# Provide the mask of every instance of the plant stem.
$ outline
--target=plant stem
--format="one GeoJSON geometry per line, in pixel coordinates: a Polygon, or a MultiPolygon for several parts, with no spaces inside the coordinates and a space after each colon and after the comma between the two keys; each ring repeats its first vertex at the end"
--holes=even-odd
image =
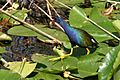
{"type": "Polygon", "coordinates": [[[34,26],[30,24],[25,22],[22,20],[21,20],[18,18],[5,11],[1,9],[0,8],[0,12],[4,13],[5,14],[19,22],[24,24],[25,25],[27,26],[23,26],[30,29],[38,33],[39,34],[40,34],[46,37],[55,41],[56,42],[61,44],[61,42],[57,39],[46,33],[40,30],[34,26]]]}
{"type": "Polygon", "coordinates": [[[52,17],[52,13],[51,12],[50,7],[47,0],[46,0],[47,4],[47,7],[49,15],[52,17]]]}
{"type": "Polygon", "coordinates": [[[35,4],[34,4],[37,8],[43,12],[51,21],[53,21],[54,24],[64,32],[64,30],[58,23],[54,22],[54,18],[53,20],[52,17],[49,15],[41,8],[35,4]]]}
{"type": "Polygon", "coordinates": [[[50,7],[51,7],[58,17],[60,17],[60,16],[55,9],[50,3],[48,0],[46,0],[46,1],[50,7]]]}
{"type": "Polygon", "coordinates": [[[12,0],[8,0],[7,3],[0,9],[4,9],[11,1],[12,0]]]}
{"type": "Polygon", "coordinates": [[[26,60],[26,58],[23,58],[23,59],[20,66],[19,70],[19,74],[22,74],[22,72],[25,66],[26,60]]]}

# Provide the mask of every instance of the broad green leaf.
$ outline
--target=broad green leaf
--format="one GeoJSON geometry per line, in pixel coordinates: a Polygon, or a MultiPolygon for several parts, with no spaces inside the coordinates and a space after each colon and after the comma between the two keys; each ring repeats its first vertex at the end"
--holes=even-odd
{"type": "Polygon", "coordinates": [[[79,6],[75,6],[74,5],[73,10],[77,12],[75,13],[77,13],[82,17],[86,19],[87,15],[86,14],[83,10],[84,9],[77,7],[79,6]]]}
{"type": "Polygon", "coordinates": [[[80,8],[76,6],[74,6],[70,11],[69,19],[70,25],[75,26],[73,27],[79,28],[83,26],[83,25],[87,23],[86,18],[85,20],[86,15],[84,11],[80,8]]]}
{"type": "MultiPolygon", "coordinates": [[[[99,42],[101,42],[105,40],[112,39],[114,39],[112,37],[107,34],[103,31],[98,28],[92,24],[88,24],[84,25],[81,29],[82,29],[86,31],[90,34],[99,42]]],[[[113,28],[108,28],[111,29],[113,28]]],[[[114,32],[114,31],[113,30],[113,32],[114,32]]]]}
{"type": "MultiPolygon", "coordinates": [[[[78,59],[74,57],[68,57],[62,61],[64,61],[63,64],[64,68],[65,66],[65,69],[70,70],[77,69],[77,67],[78,59]]],[[[72,74],[72,73],[71,72],[71,74],[72,74]]]]}
{"type": "MultiPolygon", "coordinates": [[[[64,46],[68,48],[72,47],[71,46],[71,43],[70,45],[69,40],[66,34],[60,30],[56,29],[52,29],[48,27],[44,26],[40,26],[39,24],[34,25],[39,29],[48,34],[59,40],[65,44],[68,44],[64,46]]],[[[44,37],[44,39],[42,35],[38,35],[38,38],[41,39],[43,38],[43,40],[47,39],[44,37]]]]}
{"type": "Polygon", "coordinates": [[[41,70],[44,70],[49,71],[54,73],[58,73],[67,69],[68,70],[72,70],[77,68],[77,62],[78,62],[77,58],[73,57],[67,57],[64,59],[62,60],[64,61],[59,60],[55,61],[49,61],[49,59],[56,58],[57,56],[56,57],[50,56],[44,56],[40,54],[37,54],[32,56],[32,60],[35,62],[37,62],[46,66],[47,67],[41,70]]]}
{"type": "MultiPolygon", "coordinates": [[[[49,28],[44,25],[35,25],[37,28],[43,31],[52,36],[61,41],[65,44],[67,44],[66,47],[70,48],[71,47],[71,43],[70,45],[69,40],[66,34],[63,32],[59,30],[55,29],[51,29],[49,28]]],[[[23,36],[37,36],[38,39],[43,40],[48,40],[48,38],[47,38],[41,34],[36,33],[36,32],[24,27],[25,26],[18,26],[14,27],[9,30],[8,29],[8,34],[12,35],[23,36]]]]}
{"type": "Polygon", "coordinates": [[[120,80],[120,75],[119,77],[120,73],[120,65],[114,73],[114,77],[113,75],[114,80],[120,80]]]}
{"type": "Polygon", "coordinates": [[[13,71],[18,73],[24,78],[34,71],[35,68],[37,63],[33,63],[25,62],[26,63],[20,62],[9,62],[8,64],[10,65],[6,68],[8,68],[13,71]]]}
{"type": "Polygon", "coordinates": [[[106,8],[105,7],[106,2],[104,2],[96,0],[97,1],[93,1],[92,7],[93,6],[97,8],[101,11],[102,11],[106,8]]]}
{"type": "Polygon", "coordinates": [[[11,35],[24,36],[37,36],[38,34],[36,32],[29,29],[23,26],[18,26],[14,27],[10,29],[9,29],[7,33],[11,35]]]}
{"type": "Polygon", "coordinates": [[[113,67],[114,70],[117,69],[117,68],[120,64],[120,49],[115,60],[113,67]]]}
{"type": "MultiPolygon", "coordinates": [[[[105,29],[112,33],[112,32],[116,32],[116,31],[113,26],[111,21],[106,18],[108,17],[103,16],[100,12],[99,10],[98,12],[98,8],[93,8],[89,16],[89,18],[96,22],[96,23],[105,29]]],[[[108,34],[101,30],[96,26],[90,23],[86,23],[88,24],[83,25],[82,29],[86,30],[89,34],[90,33],[93,37],[95,37],[96,40],[100,42],[108,39],[112,39],[112,37],[108,35],[108,34]]]]}
{"type": "Polygon", "coordinates": [[[114,47],[109,47],[107,44],[103,43],[99,43],[98,47],[99,46],[95,51],[96,52],[93,52],[93,54],[97,54],[101,56],[105,56],[108,52],[109,54],[109,51],[114,47]]]}
{"type": "Polygon", "coordinates": [[[0,70],[0,80],[20,80],[21,78],[22,77],[18,74],[12,71],[8,70],[0,70]]]}
{"type": "Polygon", "coordinates": [[[118,57],[118,54],[120,51],[119,49],[120,49],[120,46],[114,47],[106,55],[101,66],[99,68],[98,78],[99,78],[99,80],[110,80],[110,78],[112,77],[112,75],[115,69],[113,69],[118,67],[118,64],[120,64],[118,63],[118,59],[117,58],[118,57]],[[117,59],[117,60],[116,60],[117,59]]]}
{"type": "Polygon", "coordinates": [[[116,31],[113,26],[111,21],[106,17],[101,14],[99,10],[98,12],[98,8],[93,8],[90,15],[89,16],[90,20],[91,19],[101,26],[107,30],[111,32],[115,32],[116,31]]]}
{"type": "Polygon", "coordinates": [[[99,65],[99,61],[98,63],[97,60],[98,62],[101,57],[99,55],[93,54],[89,54],[91,55],[87,55],[79,58],[78,67],[78,71],[81,78],[84,78],[89,76],[96,75],[97,74],[97,70],[99,65]]]}
{"type": "Polygon", "coordinates": [[[64,79],[59,75],[45,72],[39,72],[38,74],[31,78],[27,78],[27,80],[66,80],[64,79]]]}
{"type": "MultiPolygon", "coordinates": [[[[26,18],[28,10],[26,9],[22,9],[24,10],[12,10],[7,12],[10,13],[12,15],[13,15],[18,18],[22,20],[24,20],[26,18]]],[[[0,12],[0,16],[1,20],[3,18],[8,18],[11,23],[17,23],[15,24],[19,23],[19,22],[8,16],[0,12]]]]}
{"type": "Polygon", "coordinates": [[[113,24],[116,30],[117,30],[120,36],[120,20],[117,20],[113,21],[113,24]]]}
{"type": "MultiPolygon", "coordinates": [[[[114,20],[118,20],[116,19],[120,20],[120,17],[119,10],[114,10],[112,14],[111,15],[113,19],[114,20]]],[[[115,7],[120,7],[120,5],[119,5],[115,7]]]]}
{"type": "Polygon", "coordinates": [[[111,47],[106,46],[108,45],[102,44],[100,42],[99,47],[95,50],[96,51],[91,54],[82,56],[79,57],[78,67],[78,71],[81,78],[84,78],[90,76],[97,75],[98,74],[97,71],[99,67],[99,66],[101,63],[104,57],[104,55],[108,53],[111,49],[111,47]]]}
{"type": "Polygon", "coordinates": [[[66,5],[71,7],[75,5],[79,5],[81,1],[82,2],[84,1],[82,0],[54,0],[56,1],[50,0],[51,4],[55,7],[62,7],[66,8],[66,7],[62,5],[61,6],[59,2],[60,2],[66,5]]]}
{"type": "MultiPolygon", "coordinates": [[[[46,70],[49,71],[56,71],[56,73],[59,72],[63,71],[62,70],[62,65],[60,61],[50,61],[48,60],[54,57],[52,56],[47,56],[40,54],[34,54],[32,57],[32,59],[33,61],[44,65],[45,67],[46,65],[45,69],[42,70],[48,69],[46,70]]],[[[42,67],[41,64],[40,66],[42,67]]]]}

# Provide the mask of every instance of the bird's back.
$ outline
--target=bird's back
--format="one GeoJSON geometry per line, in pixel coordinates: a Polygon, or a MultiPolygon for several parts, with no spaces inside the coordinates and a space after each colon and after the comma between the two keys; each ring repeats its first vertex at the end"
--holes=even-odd
{"type": "Polygon", "coordinates": [[[79,34],[82,38],[82,44],[78,46],[91,48],[96,48],[98,44],[98,42],[94,39],[92,35],[89,34],[85,31],[81,29],[79,29],[79,34]]]}

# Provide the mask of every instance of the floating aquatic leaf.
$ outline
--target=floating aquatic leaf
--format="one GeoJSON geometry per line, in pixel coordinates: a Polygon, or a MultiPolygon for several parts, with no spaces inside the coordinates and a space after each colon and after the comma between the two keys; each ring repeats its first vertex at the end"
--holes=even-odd
{"type": "Polygon", "coordinates": [[[21,76],[19,74],[14,72],[10,70],[0,70],[0,80],[20,80],[21,78],[21,76]]]}
{"type": "Polygon", "coordinates": [[[115,71],[118,66],[120,64],[118,63],[120,60],[116,57],[120,57],[118,56],[120,52],[119,48],[120,50],[120,46],[116,47],[115,47],[110,50],[106,55],[102,64],[99,68],[99,69],[98,73],[99,71],[98,76],[99,80],[110,80],[114,71],[114,69],[115,71]]]}
{"type": "Polygon", "coordinates": [[[13,71],[18,73],[24,78],[34,71],[35,67],[36,67],[37,63],[35,63],[25,62],[23,65],[23,62],[10,62],[8,63],[9,65],[10,66],[6,67],[13,71]]]}

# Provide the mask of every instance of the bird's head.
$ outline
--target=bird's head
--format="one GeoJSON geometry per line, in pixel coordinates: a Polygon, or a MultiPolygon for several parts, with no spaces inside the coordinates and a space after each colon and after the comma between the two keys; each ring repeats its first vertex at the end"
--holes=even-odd
{"type": "Polygon", "coordinates": [[[65,21],[60,17],[56,16],[58,17],[55,17],[55,22],[58,22],[56,23],[61,24],[61,22],[65,21]]]}

